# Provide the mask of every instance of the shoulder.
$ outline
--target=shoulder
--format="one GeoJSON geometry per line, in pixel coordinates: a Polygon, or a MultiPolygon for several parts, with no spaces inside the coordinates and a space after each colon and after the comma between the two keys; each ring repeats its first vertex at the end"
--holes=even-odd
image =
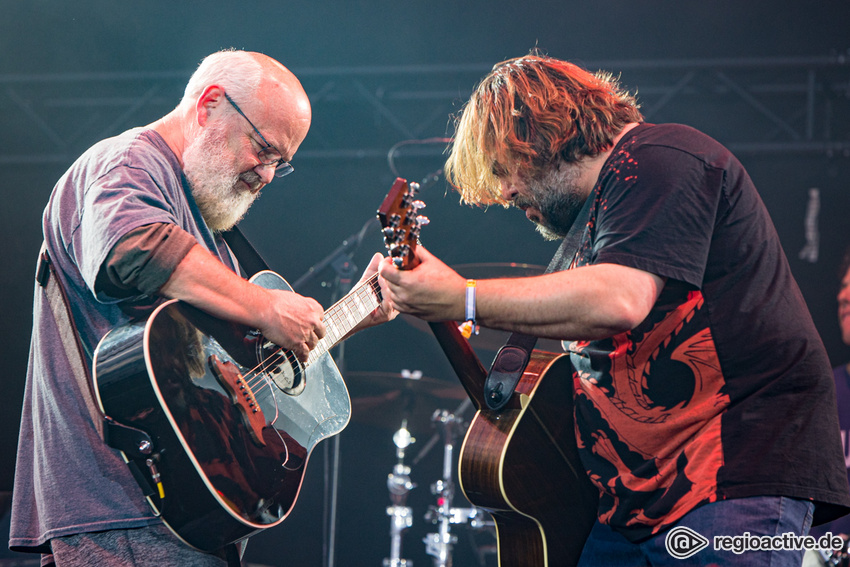
{"type": "Polygon", "coordinates": [[[642,124],[628,133],[618,148],[626,150],[634,157],[647,157],[657,156],[662,159],[701,163],[706,166],[727,169],[739,167],[739,162],[725,146],[707,134],[688,125],[671,123],[669,124],[642,124]]]}
{"type": "Polygon", "coordinates": [[[123,167],[134,169],[148,170],[152,173],[159,171],[172,171],[181,169],[176,157],[161,136],[153,130],[144,128],[135,128],[113,137],[102,140],[90,148],[80,159],[87,166],[103,172],[123,167]]]}

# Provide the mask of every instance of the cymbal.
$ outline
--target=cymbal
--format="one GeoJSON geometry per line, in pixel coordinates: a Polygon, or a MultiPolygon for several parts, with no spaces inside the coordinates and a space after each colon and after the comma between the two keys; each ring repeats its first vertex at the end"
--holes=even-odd
{"type": "MultiPolygon", "coordinates": [[[[526,277],[541,275],[545,272],[545,266],[530,264],[509,262],[511,263],[477,263],[461,264],[452,266],[463,278],[474,279],[526,277]]],[[[481,327],[478,335],[473,334],[468,340],[472,348],[496,352],[501,348],[510,336],[511,332],[481,327]]],[[[430,328],[427,322],[412,315],[402,314],[401,318],[413,327],[421,331],[430,332],[430,328]]],[[[538,339],[537,348],[554,352],[561,352],[560,341],[549,339],[538,339]]]]}
{"type": "Polygon", "coordinates": [[[453,409],[462,400],[466,399],[466,392],[459,383],[420,376],[416,378],[416,373],[402,374],[387,372],[352,371],[346,373],[346,383],[351,394],[352,408],[352,419],[357,422],[374,425],[395,430],[401,427],[403,420],[407,419],[407,428],[415,434],[425,432],[431,428],[431,418],[435,411],[442,409],[453,409]]]}
{"type": "Polygon", "coordinates": [[[509,262],[507,263],[473,263],[453,265],[452,268],[465,278],[470,279],[504,278],[519,277],[526,277],[544,274],[546,266],[523,263],[509,262]]]}

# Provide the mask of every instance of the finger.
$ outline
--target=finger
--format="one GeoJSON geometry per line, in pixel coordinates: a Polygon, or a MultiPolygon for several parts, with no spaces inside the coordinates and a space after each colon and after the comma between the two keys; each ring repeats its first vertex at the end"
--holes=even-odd
{"type": "Polygon", "coordinates": [[[319,339],[317,335],[311,330],[307,335],[305,342],[306,346],[307,346],[308,350],[312,350],[317,343],[319,339]]]}
{"type": "Polygon", "coordinates": [[[381,253],[374,253],[365,271],[374,273],[377,269],[384,257],[381,253]]]}
{"type": "Polygon", "coordinates": [[[384,258],[380,264],[378,270],[379,275],[386,281],[392,283],[398,283],[401,276],[401,270],[397,269],[390,258],[384,258]]]}
{"type": "Polygon", "coordinates": [[[306,347],[306,343],[301,343],[300,345],[296,345],[291,348],[290,351],[292,354],[298,361],[303,363],[306,362],[309,351],[306,347]]]}
{"type": "Polygon", "coordinates": [[[416,251],[417,256],[422,260],[429,259],[435,257],[421,244],[417,246],[416,251]]]}

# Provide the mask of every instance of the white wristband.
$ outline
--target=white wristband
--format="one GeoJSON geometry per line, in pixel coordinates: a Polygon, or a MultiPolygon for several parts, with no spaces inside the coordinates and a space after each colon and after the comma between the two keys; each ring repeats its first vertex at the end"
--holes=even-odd
{"type": "Polygon", "coordinates": [[[479,329],[476,320],[476,280],[471,279],[467,280],[465,296],[465,322],[461,325],[460,329],[463,335],[468,339],[472,333],[478,335],[479,329]]]}

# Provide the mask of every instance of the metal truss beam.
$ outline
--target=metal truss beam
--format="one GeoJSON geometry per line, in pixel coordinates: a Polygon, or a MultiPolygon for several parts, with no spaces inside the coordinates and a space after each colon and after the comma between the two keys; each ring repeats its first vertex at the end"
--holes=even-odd
{"type": "MultiPolygon", "coordinates": [[[[715,59],[679,59],[578,63],[587,68],[618,72],[622,84],[637,94],[648,122],[683,122],[707,132],[740,154],[817,154],[850,157],[850,58],[844,54],[818,57],[715,59]]],[[[314,124],[298,155],[298,159],[381,159],[400,142],[451,135],[450,115],[456,114],[479,79],[490,69],[488,64],[464,64],[295,69],[313,103],[314,124]]],[[[5,126],[0,132],[0,166],[70,163],[93,142],[163,116],[177,104],[190,71],[63,73],[0,76],[0,100],[5,126]]],[[[440,155],[445,145],[405,145],[405,155],[440,155]]]]}

